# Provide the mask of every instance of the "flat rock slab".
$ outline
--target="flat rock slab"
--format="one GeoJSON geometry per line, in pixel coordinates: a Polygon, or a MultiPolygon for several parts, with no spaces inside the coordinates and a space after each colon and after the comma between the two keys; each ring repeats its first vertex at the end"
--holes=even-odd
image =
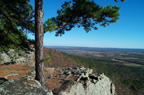
{"type": "Polygon", "coordinates": [[[27,82],[26,78],[21,78],[19,79],[6,81],[1,84],[0,85],[0,95],[53,95],[51,90],[46,89],[40,86],[33,86],[31,85],[35,85],[37,84],[33,84],[29,85],[28,80],[27,82]]]}

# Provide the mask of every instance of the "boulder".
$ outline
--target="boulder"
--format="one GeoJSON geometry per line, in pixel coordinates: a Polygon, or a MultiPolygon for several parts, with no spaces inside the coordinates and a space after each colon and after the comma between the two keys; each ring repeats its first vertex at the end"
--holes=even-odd
{"type": "Polygon", "coordinates": [[[31,82],[34,83],[34,81],[27,80],[26,78],[20,78],[20,79],[5,81],[4,83],[0,84],[0,95],[53,95],[52,91],[48,89],[42,87],[36,84],[31,84],[31,82]]]}
{"type": "Polygon", "coordinates": [[[35,60],[34,62],[35,57],[34,59],[35,55],[34,54],[34,48],[33,51],[29,51],[29,53],[28,53],[24,51],[20,51],[16,52],[12,49],[8,50],[10,51],[5,52],[1,51],[0,54],[0,64],[6,64],[7,65],[16,63],[17,64],[26,63],[30,63],[28,65],[32,67],[36,66],[35,65],[35,60]]]}
{"type": "Polygon", "coordinates": [[[0,54],[0,64],[5,64],[3,63],[11,62],[11,59],[10,58],[6,53],[2,52],[0,54]]]}
{"type": "Polygon", "coordinates": [[[114,84],[110,81],[108,77],[107,77],[103,74],[101,74],[98,79],[97,82],[93,83],[92,82],[87,80],[88,81],[84,81],[86,85],[85,85],[82,83],[76,81],[72,81],[68,80],[64,81],[63,85],[59,88],[53,90],[53,94],[56,95],[115,95],[116,91],[115,93],[115,88],[114,84]]]}
{"type": "Polygon", "coordinates": [[[61,75],[66,76],[67,76],[67,73],[71,72],[72,74],[72,76],[74,76],[78,75],[80,77],[77,77],[77,81],[67,80],[63,80],[62,82],[62,86],[59,88],[53,90],[53,94],[56,95],[114,95],[116,94],[115,89],[115,87],[111,80],[103,74],[92,74],[92,70],[91,69],[81,68],[75,68],[71,69],[63,69],[63,72],[65,72],[61,75]],[[73,73],[76,72],[78,73],[73,73]]]}
{"type": "Polygon", "coordinates": [[[74,67],[76,68],[67,68],[63,69],[65,68],[60,69],[59,67],[59,70],[62,70],[62,74],[59,75],[59,77],[63,77],[67,78],[62,80],[64,81],[61,81],[62,85],[61,87],[53,90],[53,94],[56,95],[116,95],[115,88],[115,87],[111,80],[106,76],[102,73],[103,74],[95,74],[91,73],[94,71],[92,69],[86,68],[74,67]],[[77,80],[68,80],[69,75],[77,78],[75,79],[77,80]]]}
{"type": "Polygon", "coordinates": [[[113,84],[109,79],[108,77],[107,77],[103,74],[102,73],[99,77],[101,78],[101,80],[97,80],[97,82],[96,83],[92,83],[88,85],[85,91],[85,94],[88,95],[115,95],[115,88],[113,84]]]}
{"type": "Polygon", "coordinates": [[[84,89],[81,83],[75,81],[71,81],[67,80],[68,81],[64,81],[66,82],[62,85],[63,86],[57,89],[54,89],[53,91],[54,95],[85,95],[84,90],[84,89]]]}

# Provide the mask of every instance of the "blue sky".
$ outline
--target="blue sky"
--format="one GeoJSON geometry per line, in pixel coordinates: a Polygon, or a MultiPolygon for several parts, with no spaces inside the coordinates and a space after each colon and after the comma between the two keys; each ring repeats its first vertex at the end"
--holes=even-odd
{"type": "MultiPolygon", "coordinates": [[[[66,32],[64,35],[57,37],[55,35],[56,31],[49,33],[49,32],[44,35],[44,46],[71,46],[90,47],[101,47],[108,48],[106,47],[117,48],[140,48],[144,49],[144,4],[144,0],[126,0],[124,3],[120,2],[114,2],[114,0],[94,0],[96,3],[102,5],[100,6],[115,5],[120,6],[119,14],[120,12],[119,20],[115,23],[111,24],[107,27],[106,28],[102,27],[98,27],[98,30],[93,30],[88,33],[87,34],[83,28],[74,28],[70,31],[66,32]]],[[[64,2],[65,1],[70,1],[68,0],[43,0],[44,17],[44,21],[48,19],[47,18],[55,17],[57,14],[57,10],[61,8],[61,6],[64,2]]],[[[34,7],[34,0],[30,0],[30,5],[31,3],[34,7]]],[[[33,38],[32,35],[27,35],[30,37],[28,38],[33,38]]]]}

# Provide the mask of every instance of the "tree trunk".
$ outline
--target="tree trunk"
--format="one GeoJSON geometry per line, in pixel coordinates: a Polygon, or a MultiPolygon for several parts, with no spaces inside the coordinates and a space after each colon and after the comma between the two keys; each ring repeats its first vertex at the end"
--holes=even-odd
{"type": "Polygon", "coordinates": [[[45,84],[46,82],[44,69],[43,56],[43,13],[44,15],[43,8],[43,0],[35,0],[35,42],[36,40],[35,45],[35,60],[36,66],[35,64],[36,76],[36,80],[40,81],[41,85],[45,87],[45,84]]]}

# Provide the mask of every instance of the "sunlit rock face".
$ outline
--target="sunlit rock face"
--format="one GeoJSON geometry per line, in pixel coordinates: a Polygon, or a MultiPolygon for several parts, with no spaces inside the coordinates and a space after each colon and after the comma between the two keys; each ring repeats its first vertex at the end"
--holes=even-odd
{"type": "Polygon", "coordinates": [[[62,72],[64,74],[59,75],[64,77],[69,76],[73,76],[77,77],[76,80],[72,81],[74,80],[66,80],[64,81],[62,86],[59,88],[53,90],[54,95],[114,95],[116,94],[115,89],[115,87],[111,80],[106,76],[103,74],[92,74],[92,70],[87,68],[88,69],[84,68],[70,68],[66,69],[63,69],[62,72]]]}
{"type": "Polygon", "coordinates": [[[5,65],[14,64],[20,64],[29,63],[29,66],[35,66],[34,58],[35,60],[34,56],[35,58],[34,52],[34,48],[33,51],[26,52],[24,51],[15,51],[12,49],[8,50],[10,51],[7,51],[3,52],[5,51],[0,52],[0,64],[7,64],[5,65]]]}
{"type": "MultiPolygon", "coordinates": [[[[0,95],[53,95],[52,91],[48,89],[43,88],[38,81],[34,80],[31,79],[31,80],[27,78],[22,78],[18,79],[14,79],[16,80],[13,79],[8,81],[9,80],[5,80],[6,81],[1,84],[0,85],[0,95]]],[[[4,79],[0,78],[0,82],[1,81],[3,80],[4,82],[4,79]]]]}

